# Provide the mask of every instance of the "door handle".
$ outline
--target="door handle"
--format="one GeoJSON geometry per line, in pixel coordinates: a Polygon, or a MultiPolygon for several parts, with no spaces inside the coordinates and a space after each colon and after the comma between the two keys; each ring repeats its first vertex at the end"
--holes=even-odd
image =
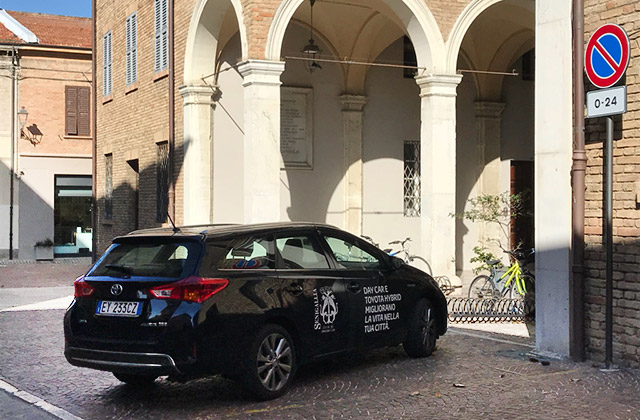
{"type": "Polygon", "coordinates": [[[292,283],[292,284],[285,288],[284,290],[293,295],[300,295],[303,291],[303,286],[297,283],[292,283]]]}
{"type": "Polygon", "coordinates": [[[361,291],[362,290],[362,286],[358,283],[354,282],[351,282],[347,287],[348,290],[354,293],[357,293],[361,291]]]}

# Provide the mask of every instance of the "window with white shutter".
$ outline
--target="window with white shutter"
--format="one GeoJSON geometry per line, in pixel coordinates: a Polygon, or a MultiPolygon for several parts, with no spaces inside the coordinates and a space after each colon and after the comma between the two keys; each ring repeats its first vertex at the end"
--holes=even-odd
{"type": "Polygon", "coordinates": [[[155,49],[154,72],[160,72],[168,67],[168,0],[154,0],[155,12],[155,49]]]}
{"type": "Polygon", "coordinates": [[[103,37],[103,96],[107,97],[112,94],[112,31],[108,31],[103,37]]]}
{"type": "Polygon", "coordinates": [[[126,85],[129,86],[133,84],[137,81],[137,12],[135,12],[126,19],[126,85]]]}

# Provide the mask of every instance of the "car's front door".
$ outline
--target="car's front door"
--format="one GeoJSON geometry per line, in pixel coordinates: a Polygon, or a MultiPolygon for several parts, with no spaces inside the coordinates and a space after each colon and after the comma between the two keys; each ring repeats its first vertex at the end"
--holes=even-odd
{"type": "Polygon", "coordinates": [[[339,269],[345,279],[352,312],[352,317],[355,328],[355,336],[358,347],[373,347],[388,344],[396,343],[402,340],[406,331],[404,327],[406,316],[403,303],[403,296],[406,291],[403,283],[394,278],[389,267],[380,251],[355,237],[340,232],[327,230],[322,232],[322,236],[332,254],[339,269]]]}
{"type": "Polygon", "coordinates": [[[338,352],[352,348],[354,344],[352,323],[349,308],[349,302],[344,281],[330,266],[328,259],[314,234],[306,231],[276,235],[277,273],[282,282],[281,287],[282,304],[299,331],[305,354],[313,356],[338,352]]]}

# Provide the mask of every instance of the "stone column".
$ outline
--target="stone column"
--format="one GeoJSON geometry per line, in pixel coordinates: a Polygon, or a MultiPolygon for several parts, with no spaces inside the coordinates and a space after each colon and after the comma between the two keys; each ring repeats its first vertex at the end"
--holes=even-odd
{"type": "Polygon", "coordinates": [[[429,260],[434,275],[445,275],[455,279],[455,248],[456,244],[455,233],[455,219],[451,215],[455,213],[456,179],[456,89],[462,79],[462,75],[428,75],[415,77],[421,89],[421,237],[422,254],[429,260]]]}
{"type": "MultiPolygon", "coordinates": [[[[475,106],[477,126],[477,146],[478,186],[477,191],[478,195],[488,194],[493,195],[498,195],[502,193],[500,189],[501,181],[501,115],[505,107],[505,103],[495,102],[476,102],[475,106]]],[[[500,242],[506,250],[509,246],[509,236],[505,237],[504,233],[500,227],[495,224],[482,223],[478,226],[479,232],[479,240],[484,245],[498,258],[502,258],[503,254],[496,240],[500,242]]]]}
{"type": "Polygon", "coordinates": [[[536,0],[536,62],[535,109],[535,189],[536,343],[538,350],[551,352],[563,356],[568,356],[571,336],[569,286],[571,261],[570,256],[572,233],[572,199],[571,180],[573,92],[572,67],[572,2],[568,0],[536,0]]]}
{"type": "Polygon", "coordinates": [[[238,69],[244,79],[244,159],[239,163],[243,169],[243,185],[239,187],[243,196],[244,220],[248,223],[280,221],[280,170],[282,163],[280,148],[280,78],[285,66],[284,62],[259,60],[248,60],[240,65],[238,69]]]}
{"type": "Polygon", "coordinates": [[[364,107],[366,103],[366,97],[358,95],[344,95],[340,97],[342,105],[343,119],[344,161],[344,181],[345,188],[344,229],[356,235],[362,235],[363,212],[363,162],[362,158],[363,138],[363,123],[364,107]]]}
{"type": "Polygon", "coordinates": [[[184,221],[184,225],[212,223],[213,171],[212,165],[213,159],[212,137],[213,129],[213,96],[217,90],[217,86],[205,85],[186,85],[178,88],[184,100],[184,221]]]}

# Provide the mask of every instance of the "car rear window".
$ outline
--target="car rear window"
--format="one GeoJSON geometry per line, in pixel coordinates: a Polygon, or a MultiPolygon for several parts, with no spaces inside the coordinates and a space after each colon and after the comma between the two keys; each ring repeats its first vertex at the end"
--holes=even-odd
{"type": "Polygon", "coordinates": [[[275,261],[272,240],[262,237],[244,236],[242,237],[236,237],[220,239],[218,238],[208,241],[206,247],[206,253],[201,268],[201,273],[210,273],[217,270],[242,270],[275,269],[275,261]]]}
{"type": "Polygon", "coordinates": [[[147,241],[114,243],[99,265],[88,275],[96,276],[129,277],[129,276],[183,278],[193,274],[196,265],[203,245],[194,241],[147,241]]]}

